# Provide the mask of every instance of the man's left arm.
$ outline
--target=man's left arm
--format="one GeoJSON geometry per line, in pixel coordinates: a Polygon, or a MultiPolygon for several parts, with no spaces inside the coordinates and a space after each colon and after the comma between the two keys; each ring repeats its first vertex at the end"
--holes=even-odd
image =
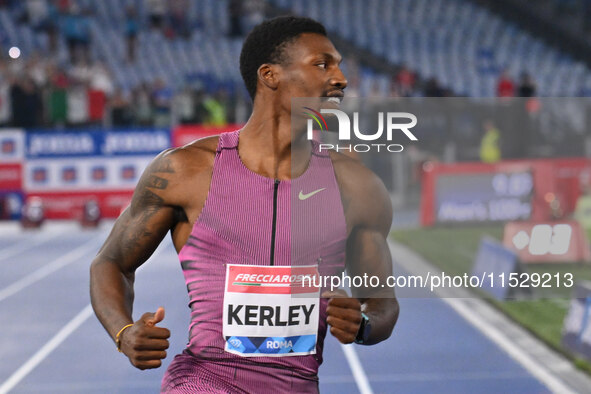
{"type": "Polygon", "coordinates": [[[390,336],[398,317],[399,307],[393,288],[387,286],[387,278],[392,275],[392,261],[387,242],[392,220],[392,208],[388,192],[379,178],[368,170],[362,169],[362,182],[355,182],[355,186],[347,191],[349,203],[347,215],[354,225],[347,241],[347,271],[349,276],[362,278],[364,286],[351,288],[353,297],[348,297],[344,291],[328,292],[323,293],[323,297],[331,297],[327,309],[327,321],[331,326],[330,331],[341,343],[352,343],[357,339],[361,329],[369,329],[369,334],[361,341],[365,346],[383,341],[390,336]],[[370,329],[362,326],[362,319],[364,325],[368,322],[370,329]]]}

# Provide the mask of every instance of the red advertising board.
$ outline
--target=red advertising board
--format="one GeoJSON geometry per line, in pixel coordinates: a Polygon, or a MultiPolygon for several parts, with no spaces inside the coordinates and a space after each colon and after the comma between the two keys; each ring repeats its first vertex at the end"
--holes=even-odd
{"type": "Polygon", "coordinates": [[[516,252],[521,262],[529,263],[546,263],[591,261],[591,257],[587,237],[577,221],[569,220],[565,221],[531,222],[510,222],[505,225],[503,241],[504,246],[516,252]]]}
{"type": "Polygon", "coordinates": [[[518,215],[519,211],[512,217],[499,217],[497,221],[523,220],[542,221],[566,217],[573,213],[577,200],[581,193],[581,183],[587,182],[591,185],[591,159],[581,158],[571,159],[550,159],[503,161],[495,164],[479,163],[458,163],[450,164],[428,163],[424,166],[422,182],[421,221],[422,226],[429,226],[439,223],[460,222],[467,217],[466,222],[477,222],[496,221],[484,214],[478,215],[478,205],[494,204],[507,206],[507,201],[517,205],[516,211],[520,210],[519,204],[525,204],[527,196],[530,210],[529,215],[518,215]],[[532,183],[531,196],[521,195],[512,195],[511,178],[522,179],[528,178],[524,173],[530,173],[532,183]],[[479,195],[485,201],[453,201],[467,199],[472,195],[479,195]],[[454,192],[444,197],[442,186],[454,192]],[[467,212],[465,206],[476,211],[471,217],[467,212]],[[493,195],[500,190],[502,195],[493,195]],[[484,195],[489,188],[488,195],[484,195]]]}
{"type": "Polygon", "coordinates": [[[106,218],[117,218],[122,211],[130,202],[134,190],[101,190],[96,192],[88,191],[42,192],[29,193],[26,198],[35,197],[41,197],[44,209],[45,217],[49,219],[79,219],[82,215],[84,204],[90,200],[96,200],[101,210],[101,217],[106,218]]]}
{"type": "Polygon", "coordinates": [[[22,165],[19,163],[11,163],[9,164],[0,164],[0,191],[7,190],[22,190],[22,165]]]}
{"type": "Polygon", "coordinates": [[[563,159],[553,159],[554,169],[553,174],[555,178],[558,197],[562,204],[562,208],[566,214],[572,213],[576,206],[576,202],[582,191],[580,186],[585,183],[591,184],[591,159],[585,158],[567,158],[563,159]]]}

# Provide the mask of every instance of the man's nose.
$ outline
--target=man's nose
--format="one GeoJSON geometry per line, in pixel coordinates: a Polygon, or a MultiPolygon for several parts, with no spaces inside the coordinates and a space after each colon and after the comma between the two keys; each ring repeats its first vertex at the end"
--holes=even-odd
{"type": "Polygon", "coordinates": [[[331,85],[337,87],[341,89],[345,89],[347,86],[348,82],[346,78],[341,69],[337,67],[336,71],[335,72],[330,81],[331,85]]]}

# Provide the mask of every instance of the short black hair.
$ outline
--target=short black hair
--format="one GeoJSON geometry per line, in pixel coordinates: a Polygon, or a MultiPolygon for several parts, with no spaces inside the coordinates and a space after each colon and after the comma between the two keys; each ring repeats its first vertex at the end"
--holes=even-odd
{"type": "Polygon", "coordinates": [[[240,71],[247,90],[253,101],[255,97],[258,76],[257,71],[260,66],[265,63],[278,64],[283,64],[286,59],[284,48],[302,33],[315,33],[327,36],[326,30],[322,24],[310,18],[290,16],[283,16],[267,20],[256,26],[250,33],[245,40],[241,51],[240,60],[240,71]]]}

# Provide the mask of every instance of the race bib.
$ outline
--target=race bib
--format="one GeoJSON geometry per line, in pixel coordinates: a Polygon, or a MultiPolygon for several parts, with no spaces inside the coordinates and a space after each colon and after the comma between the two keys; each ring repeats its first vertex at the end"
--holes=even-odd
{"type": "Polygon", "coordinates": [[[315,354],[319,319],[319,288],[313,286],[318,275],[317,266],[282,267],[278,266],[259,266],[227,264],[223,312],[223,334],[226,341],[225,351],[246,357],[261,356],[287,356],[315,354]]]}

